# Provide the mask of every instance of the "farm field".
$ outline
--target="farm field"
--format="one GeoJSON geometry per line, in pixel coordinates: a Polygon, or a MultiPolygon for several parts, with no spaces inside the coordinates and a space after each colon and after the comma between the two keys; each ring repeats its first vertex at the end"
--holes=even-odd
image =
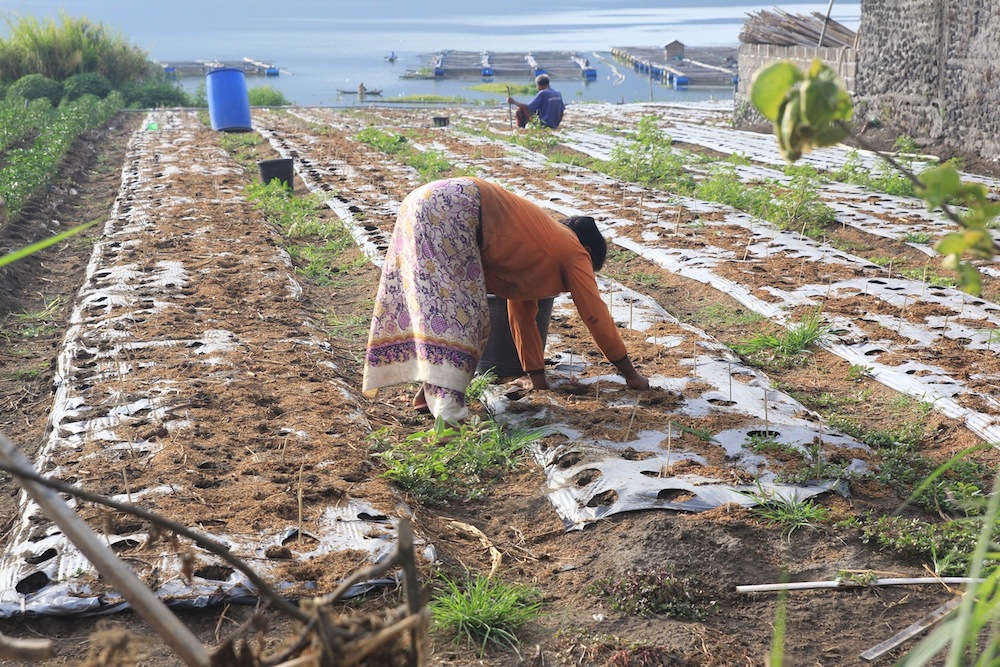
{"type": "MultiPolygon", "coordinates": [[[[254,133],[227,136],[207,129],[204,115],[187,109],[117,115],[104,129],[83,136],[61,166],[61,178],[1,229],[5,246],[17,247],[56,228],[100,218],[101,225],[13,268],[0,292],[0,428],[44,471],[219,537],[284,594],[300,599],[331,592],[343,578],[392,552],[399,518],[412,520],[425,582],[487,575],[538,589],[544,613],[519,630],[520,652],[492,646],[484,655],[442,633],[431,634],[431,665],[764,665],[782,614],[786,665],[845,665],[955,597],[948,585],[866,586],[872,579],[963,574],[962,539],[954,526],[989,489],[998,454],[992,446],[975,451],[904,508],[903,502],[935,467],[974,445],[999,442],[1000,272],[983,265],[983,294],[974,298],[959,291],[930,246],[949,225],[914,197],[829,176],[882,172],[877,156],[843,147],[820,150],[804,159],[817,172],[785,171],[770,135],[733,131],[725,105],[574,105],[558,133],[512,131],[501,109],[254,109],[254,133]],[[430,499],[387,480],[385,452],[434,426],[410,408],[411,387],[386,389],[373,401],[360,396],[361,363],[380,263],[401,199],[428,179],[469,174],[496,181],[561,216],[593,215],[613,246],[599,281],[634,361],[654,386],[648,394],[627,389],[597,350],[568,300],[557,299],[545,351],[553,388],[525,394],[501,383],[487,389],[475,412],[516,429],[546,428],[514,469],[477,481],[474,496],[430,499]],[[295,195],[309,213],[281,223],[255,193],[256,161],[281,157],[295,162],[295,195]],[[839,579],[860,584],[850,588],[744,593],[736,586],[839,579]],[[649,615],[635,612],[642,587],[678,592],[649,615]],[[732,205],[757,196],[773,203],[767,220],[732,205]],[[770,344],[811,328],[817,335],[799,350],[770,344]]],[[[5,476],[0,631],[15,637],[53,637],[57,655],[43,664],[180,664],[129,611],[92,619],[81,613],[116,610],[120,601],[5,476]],[[88,635],[124,629],[133,640],[108,649],[88,635]]],[[[189,542],[158,541],[140,521],[84,503],[79,512],[146,583],[172,602],[206,646],[236,632],[253,611],[246,579],[189,542]]],[[[398,603],[395,581],[377,579],[339,611],[369,613],[398,603]]],[[[269,629],[250,632],[259,651],[272,652],[297,633],[293,622],[272,609],[269,629]]],[[[966,175],[1000,192],[990,172],[966,175]]]]}

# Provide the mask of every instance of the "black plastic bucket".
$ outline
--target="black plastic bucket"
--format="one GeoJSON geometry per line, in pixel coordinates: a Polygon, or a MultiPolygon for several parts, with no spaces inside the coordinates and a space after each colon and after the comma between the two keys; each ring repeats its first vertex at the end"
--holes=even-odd
{"type": "Polygon", "coordinates": [[[294,190],[294,172],[293,159],[288,158],[258,161],[258,165],[260,172],[261,181],[265,184],[269,183],[274,180],[278,180],[291,190],[294,190]]]}
{"type": "Polygon", "coordinates": [[[250,106],[245,74],[242,70],[233,68],[220,68],[209,71],[206,77],[206,88],[211,126],[213,130],[229,132],[248,132],[252,130],[250,106]]]}
{"type": "MultiPolygon", "coordinates": [[[[490,316],[490,335],[482,357],[477,367],[477,373],[485,373],[491,369],[500,377],[511,377],[520,376],[524,373],[510,330],[506,300],[492,295],[488,297],[490,316]]],[[[550,297],[538,301],[539,310],[536,319],[544,350],[553,306],[554,298],[550,297]]]]}

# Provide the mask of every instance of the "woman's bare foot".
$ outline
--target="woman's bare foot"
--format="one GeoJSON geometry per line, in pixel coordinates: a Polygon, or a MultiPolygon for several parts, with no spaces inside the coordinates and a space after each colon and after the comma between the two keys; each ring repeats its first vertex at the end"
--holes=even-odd
{"type": "Polygon", "coordinates": [[[423,386],[422,385],[413,398],[412,405],[417,412],[425,414],[430,412],[426,400],[423,386]]]}

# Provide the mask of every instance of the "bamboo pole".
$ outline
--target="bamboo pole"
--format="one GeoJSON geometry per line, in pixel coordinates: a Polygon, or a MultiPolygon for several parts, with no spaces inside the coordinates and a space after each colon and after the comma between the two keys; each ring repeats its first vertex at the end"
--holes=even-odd
{"type": "MultiPolygon", "coordinates": [[[[52,489],[29,479],[16,477],[27,493],[112,586],[127,600],[133,609],[147,621],[186,664],[195,667],[202,667],[209,664],[210,658],[206,649],[153,592],[149,590],[127,566],[123,564],[78,515],[52,489]]],[[[0,462],[17,469],[34,472],[33,466],[4,434],[0,433],[0,462]]]]}
{"type": "Polygon", "coordinates": [[[873,662],[901,645],[918,634],[926,630],[948,615],[952,611],[957,608],[962,600],[962,596],[956,596],[941,605],[919,620],[893,636],[860,654],[860,658],[868,662],[873,662]]]}

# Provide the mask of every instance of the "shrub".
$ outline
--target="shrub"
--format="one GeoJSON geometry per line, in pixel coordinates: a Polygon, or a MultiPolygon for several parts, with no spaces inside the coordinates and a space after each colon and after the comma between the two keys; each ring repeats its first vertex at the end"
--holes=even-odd
{"type": "Polygon", "coordinates": [[[144,108],[177,107],[191,106],[188,96],[178,84],[165,81],[160,81],[137,86],[130,86],[123,90],[127,108],[144,108]]]}
{"type": "Polygon", "coordinates": [[[208,108],[207,87],[204,80],[199,83],[194,92],[189,94],[190,107],[208,108]]]}
{"type": "Polygon", "coordinates": [[[30,74],[17,80],[8,90],[8,96],[19,97],[29,101],[42,98],[48,99],[53,106],[58,106],[63,96],[63,86],[59,82],[39,74],[30,74]]]}
{"type": "Polygon", "coordinates": [[[75,100],[86,94],[90,94],[102,99],[106,97],[113,89],[111,82],[104,76],[96,72],[88,72],[72,76],[63,83],[63,91],[66,98],[71,101],[75,100]]]}
{"type": "Polygon", "coordinates": [[[292,104],[281,92],[266,84],[265,86],[253,87],[248,90],[249,102],[251,106],[263,106],[267,107],[274,106],[284,106],[292,104]]]}
{"type": "Polygon", "coordinates": [[[149,60],[146,52],[128,42],[124,37],[101,24],[95,24],[85,18],[75,18],[61,11],[58,22],[52,19],[41,20],[32,16],[7,19],[8,37],[0,40],[0,82],[9,83],[29,74],[40,74],[60,82],[75,74],[87,72],[98,72],[107,78],[114,87],[149,80],[159,68],[149,60]]]}

